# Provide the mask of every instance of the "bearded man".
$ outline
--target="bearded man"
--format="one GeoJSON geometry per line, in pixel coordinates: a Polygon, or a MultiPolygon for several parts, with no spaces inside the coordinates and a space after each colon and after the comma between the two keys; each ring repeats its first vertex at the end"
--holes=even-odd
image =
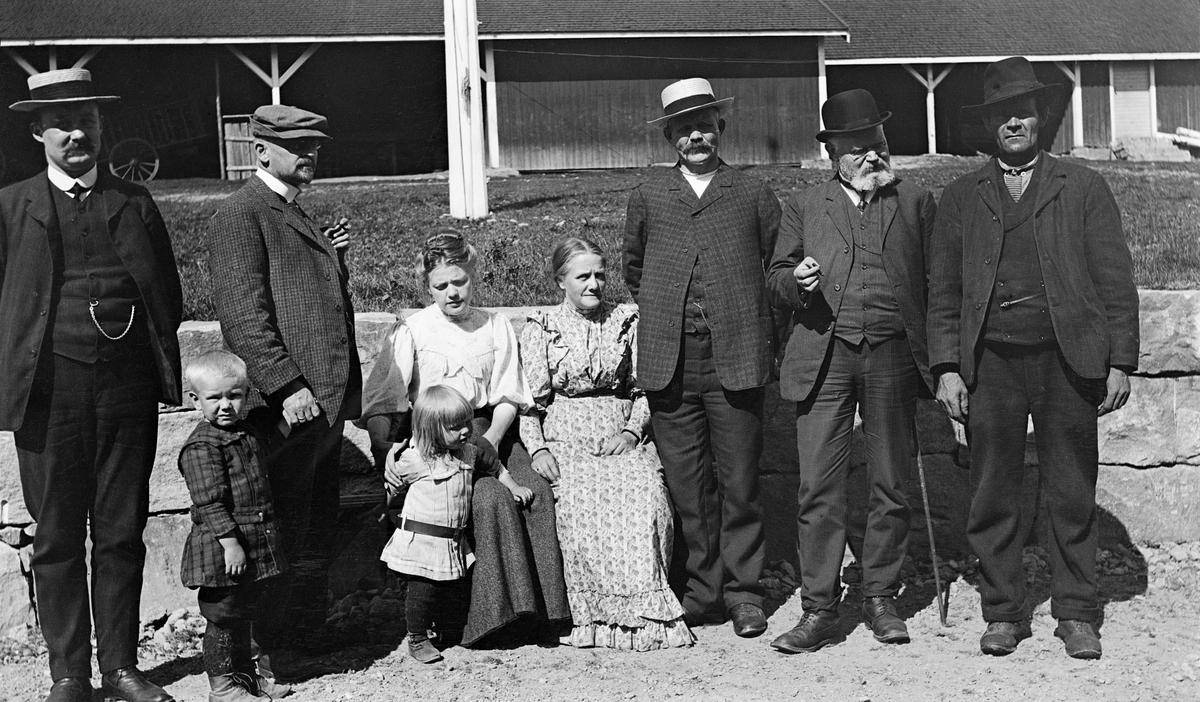
{"type": "Polygon", "coordinates": [[[785,207],[767,282],[775,306],[792,310],[793,329],[781,367],[781,395],[797,403],[797,434],[800,476],[798,522],[803,615],[798,625],[773,641],[771,646],[788,653],[815,651],[840,637],[840,569],[845,549],[850,441],[856,406],[863,419],[870,495],[866,532],[861,553],[863,616],[877,640],[886,643],[907,643],[909,634],[894,605],[907,543],[910,513],[905,484],[914,454],[912,421],[919,382],[929,382],[925,333],[926,265],[935,212],[934,197],[927,191],[899,180],[891,170],[883,125],[891,113],[879,113],[873,95],[859,88],[834,95],[821,107],[825,129],[815,136],[826,145],[836,177],[794,196],[785,207]]]}

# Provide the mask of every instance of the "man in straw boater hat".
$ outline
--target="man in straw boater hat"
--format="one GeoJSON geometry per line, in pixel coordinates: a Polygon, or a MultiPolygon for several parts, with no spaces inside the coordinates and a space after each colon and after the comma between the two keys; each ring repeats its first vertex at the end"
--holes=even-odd
{"type": "Polygon", "coordinates": [[[626,218],[623,259],[626,284],[640,308],[637,371],[638,385],[647,391],[658,450],[683,536],[682,550],[686,553],[686,583],[676,586],[690,625],[721,623],[729,617],[738,636],[759,636],[767,627],[761,606],[765,592],[758,582],[764,563],[764,535],[758,489],[758,465],[761,453],[764,386],[772,379],[772,316],[765,289],[765,266],[775,245],[781,205],[768,186],[726,165],[717,154],[726,123],[723,116],[734,98],[716,99],[708,80],[695,78],[677,81],[662,90],[663,116],[648,123],[660,129],[679,155],[675,167],[655,169],[630,196],[626,218]]]}
{"type": "MultiPolygon", "coordinates": [[[[337,644],[325,628],[328,575],[338,514],[341,443],[345,421],[359,417],[362,381],[345,257],[351,237],[345,216],[331,226],[318,225],[296,200],[315,176],[319,149],[330,140],[326,117],[285,104],[260,106],[249,120],[259,167],[246,184],[223,203],[207,227],[208,260],[214,283],[214,301],[224,340],[230,350],[246,361],[249,379],[257,394],[247,406],[256,414],[283,416],[294,425],[286,439],[264,461],[274,499],[274,511],[292,574],[273,581],[261,600],[274,606],[262,609],[254,635],[265,650],[316,649],[337,644]]],[[[272,678],[269,662],[259,658],[259,672],[272,678]]],[[[275,422],[256,416],[268,427],[275,422]]]]}
{"type": "Polygon", "coordinates": [[[30,98],[9,107],[32,115],[32,137],[43,145],[48,169],[0,191],[0,427],[14,432],[24,500],[37,525],[31,560],[40,626],[46,640],[53,683],[47,701],[91,700],[91,621],[95,622],[97,656],[104,694],[133,702],[161,702],[173,698],[138,671],[139,606],[146,549],[142,537],[148,514],[149,480],[155,456],[158,424],[157,403],[180,404],[180,361],[176,334],[182,314],[181,287],[166,227],[147,190],[96,168],[102,133],[99,105],[119,98],[95,93],[88,70],[65,68],[29,77],[30,98]],[[85,541],[92,541],[90,599],[85,541]]]}
{"type": "Polygon", "coordinates": [[[980,120],[995,142],[995,156],[981,168],[952,182],[944,191],[934,232],[928,319],[930,365],[938,380],[937,399],[951,418],[966,425],[970,442],[972,494],[967,527],[968,542],[980,560],[982,612],[987,628],[979,643],[984,654],[1010,654],[1031,631],[1022,554],[1032,516],[1021,513],[1036,506],[1023,500],[1023,460],[1028,416],[1032,414],[1039,460],[1038,487],[1046,521],[1044,535],[1052,569],[1051,614],[1059,621],[1055,632],[1073,658],[1095,659],[1102,654],[1097,626],[1100,616],[1095,565],[1098,529],[1095,493],[1098,467],[1097,416],[1122,408],[1131,392],[1128,374],[1136,369],[1139,350],[1138,297],[1118,207],[1105,180],[1093,170],[1051,157],[1041,146],[1054,140],[1042,127],[1061,118],[1066,90],[1060,85],[1042,85],[1028,60],[1019,56],[989,64],[984,73],[984,103],[961,108],[963,120],[980,120]]]}
{"type": "Polygon", "coordinates": [[[775,306],[792,311],[793,328],[780,371],[781,396],[797,403],[796,419],[800,477],[797,521],[803,615],[798,625],[771,642],[775,648],[789,653],[814,651],[840,637],[841,567],[847,540],[847,481],[850,465],[850,442],[856,406],[863,419],[870,495],[866,528],[861,548],[863,617],[879,642],[904,644],[910,637],[894,603],[906,550],[910,516],[906,485],[914,454],[912,419],[919,385],[930,382],[925,342],[927,254],[936,207],[929,191],[898,179],[892,171],[884,125],[891,113],[880,113],[872,94],[859,88],[834,95],[821,107],[825,129],[817,134],[833,162],[834,178],[794,196],[785,206],[779,236],[769,270],[769,286],[775,306]]]}

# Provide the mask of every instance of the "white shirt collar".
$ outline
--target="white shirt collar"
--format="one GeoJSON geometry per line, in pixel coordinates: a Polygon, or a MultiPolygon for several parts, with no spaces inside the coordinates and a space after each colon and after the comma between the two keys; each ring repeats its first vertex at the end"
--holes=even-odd
{"type": "Polygon", "coordinates": [[[300,192],[300,188],[284,182],[275,176],[260,167],[256,170],[255,175],[261,179],[272,191],[284,198],[286,202],[290,203],[294,201],[300,192]]]}
{"type": "Polygon", "coordinates": [[[47,175],[52,185],[63,192],[70,193],[77,182],[85,188],[89,190],[95,186],[98,178],[97,166],[93,166],[88,172],[78,178],[74,178],[61,170],[54,164],[48,162],[48,168],[47,175]]]}
{"type": "Polygon", "coordinates": [[[878,190],[876,187],[864,193],[860,193],[847,184],[841,178],[837,178],[839,183],[855,207],[858,207],[860,201],[864,201],[868,204],[872,202],[878,190]]]}

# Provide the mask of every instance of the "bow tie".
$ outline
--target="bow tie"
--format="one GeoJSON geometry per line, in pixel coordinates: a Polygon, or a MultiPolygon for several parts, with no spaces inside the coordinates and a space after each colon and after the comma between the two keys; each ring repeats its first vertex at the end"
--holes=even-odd
{"type": "Polygon", "coordinates": [[[1014,178],[1022,176],[1025,173],[1032,170],[1036,165],[1036,163],[1022,167],[1016,168],[1007,167],[1001,163],[1001,169],[1005,176],[1014,178]]]}
{"type": "Polygon", "coordinates": [[[73,198],[77,200],[81,200],[92,190],[79,182],[75,182],[71,189],[68,191],[73,198]]]}

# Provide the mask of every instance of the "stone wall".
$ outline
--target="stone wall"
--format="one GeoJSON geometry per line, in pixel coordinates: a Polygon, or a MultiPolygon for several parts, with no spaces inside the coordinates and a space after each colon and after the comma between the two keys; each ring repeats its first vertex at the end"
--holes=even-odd
{"type": "MultiPolygon", "coordinates": [[[[1098,496],[1105,538],[1153,543],[1200,540],[1200,512],[1191,508],[1200,496],[1200,292],[1141,291],[1142,352],[1129,406],[1100,420],[1100,472],[1098,496]]],[[[200,417],[193,409],[165,409],[161,415],[157,457],[151,484],[151,516],[144,536],[149,550],[142,605],[143,619],[155,619],[176,608],[194,605],[194,594],[178,584],[178,566],[182,543],[189,529],[187,491],[175,463],[179,447],[200,417]]],[[[940,549],[947,553],[963,550],[968,487],[964,439],[931,399],[919,401],[917,420],[931,513],[940,549]]],[[[35,527],[22,499],[11,432],[0,434],[0,636],[34,622],[28,562],[28,545],[35,527]]],[[[370,472],[365,433],[348,425],[343,446],[343,505],[352,517],[342,535],[345,546],[330,587],[342,593],[378,576],[377,556],[383,532],[371,526],[370,507],[378,499],[379,482],[370,472]]],[[[768,392],[766,449],[762,463],[762,497],[767,518],[768,560],[794,559],[797,468],[793,409],[772,385],[768,392]]],[[[382,339],[396,318],[388,314],[359,314],[357,320],[357,339],[365,376],[375,361],[382,339]]],[[[184,361],[221,344],[219,326],[212,322],[188,322],[179,331],[184,361]]],[[[913,536],[920,548],[925,538],[920,486],[914,473],[910,491],[914,499],[913,536]]],[[[851,461],[856,468],[851,480],[861,480],[863,460],[860,441],[856,441],[851,461]]],[[[865,513],[864,491],[856,490],[852,502],[852,519],[865,513]]],[[[528,309],[504,308],[519,329],[528,309]]],[[[1037,470],[1031,427],[1026,461],[1037,470]]],[[[1036,488],[1030,484],[1026,497],[1036,499],[1036,488]]]]}

